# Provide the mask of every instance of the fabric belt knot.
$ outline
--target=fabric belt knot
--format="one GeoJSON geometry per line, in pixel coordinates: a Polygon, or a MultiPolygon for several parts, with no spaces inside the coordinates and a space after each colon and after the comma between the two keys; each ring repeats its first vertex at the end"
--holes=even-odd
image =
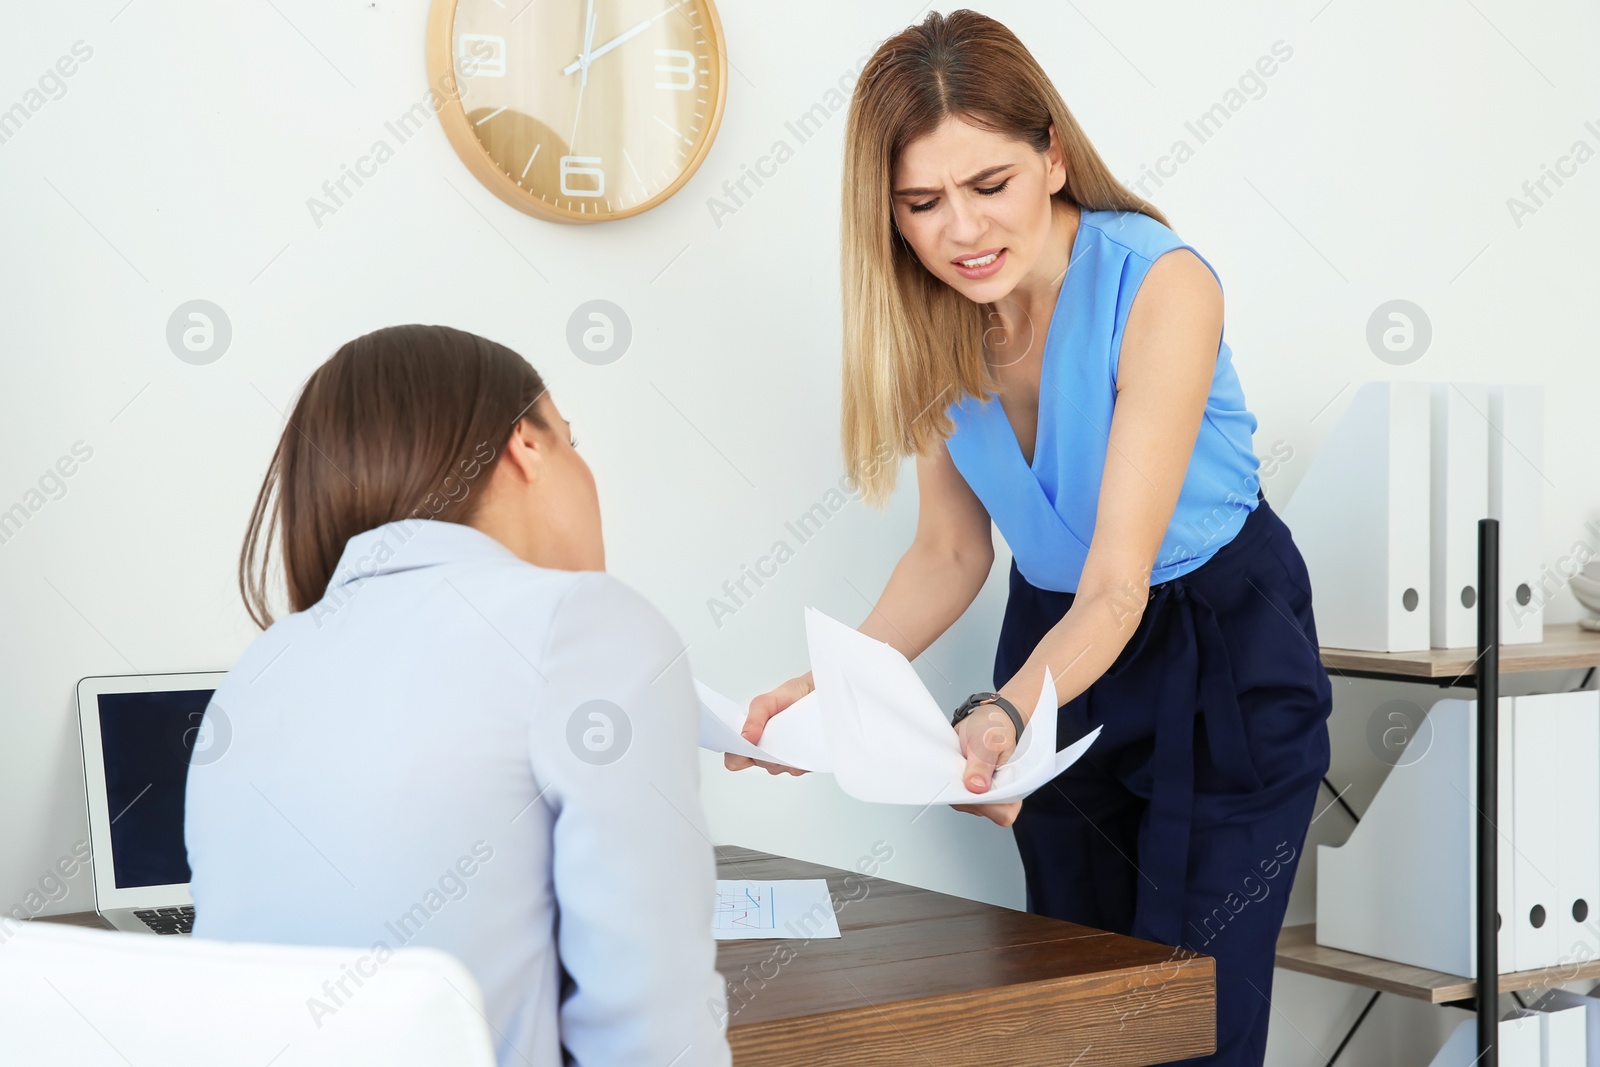
{"type": "Polygon", "coordinates": [[[1260,790],[1261,784],[1251,758],[1226,644],[1213,607],[1200,592],[1180,576],[1154,587],[1138,632],[1121,659],[1124,666],[1158,664],[1163,676],[1150,769],[1152,776],[1148,834],[1142,835],[1152,846],[1141,850],[1138,912],[1145,936],[1173,946],[1181,945],[1195,779],[1195,716],[1202,718],[1211,761],[1225,783],[1242,791],[1260,790]],[[1142,655],[1147,644],[1152,655],[1142,655]]]}

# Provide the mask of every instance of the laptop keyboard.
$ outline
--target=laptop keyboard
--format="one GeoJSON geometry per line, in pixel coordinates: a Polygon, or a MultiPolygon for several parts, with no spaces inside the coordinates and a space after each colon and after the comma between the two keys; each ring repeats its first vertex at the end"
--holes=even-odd
{"type": "Polygon", "coordinates": [[[155,909],[137,910],[133,913],[157,934],[191,934],[194,917],[194,906],[181,906],[155,909]]]}

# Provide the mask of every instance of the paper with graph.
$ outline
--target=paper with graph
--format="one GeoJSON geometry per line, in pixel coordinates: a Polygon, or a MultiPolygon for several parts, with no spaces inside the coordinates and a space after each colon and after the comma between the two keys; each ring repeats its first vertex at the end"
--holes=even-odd
{"type": "Polygon", "coordinates": [[[793,939],[836,938],[841,936],[826,881],[822,879],[807,879],[755,881],[718,879],[717,883],[712,933],[717,940],[769,938],[793,939]]]}
{"type": "Polygon", "coordinates": [[[956,735],[942,709],[903,655],[888,644],[874,640],[814,609],[806,608],[807,644],[817,690],[768,721],[758,746],[739,736],[746,709],[697,682],[702,702],[700,745],[712,751],[730,752],[802,769],[833,772],[841,789],[857,799],[883,803],[917,804],[996,803],[1023,798],[1075,763],[1100,734],[1098,728],[1063,751],[1056,752],[1057,708],[1053,678],[1047,672],[1036,707],[1011,757],[997,769],[988,792],[972,793],[961,778],[966,764],[956,735]]]}

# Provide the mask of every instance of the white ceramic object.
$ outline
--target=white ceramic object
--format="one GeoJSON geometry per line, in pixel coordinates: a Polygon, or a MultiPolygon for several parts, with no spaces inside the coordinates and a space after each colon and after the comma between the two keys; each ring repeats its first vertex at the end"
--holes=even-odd
{"type": "Polygon", "coordinates": [[[1592,614],[1588,617],[1582,618],[1578,622],[1582,629],[1600,633],[1600,563],[1591,563],[1586,565],[1569,580],[1569,586],[1576,600],[1592,614]]]}
{"type": "MultiPolygon", "coordinates": [[[[1569,580],[1569,586],[1575,598],[1583,607],[1600,617],[1600,564],[1591,563],[1586,565],[1569,580]]],[[[1596,620],[1583,620],[1589,622],[1596,620]]]]}

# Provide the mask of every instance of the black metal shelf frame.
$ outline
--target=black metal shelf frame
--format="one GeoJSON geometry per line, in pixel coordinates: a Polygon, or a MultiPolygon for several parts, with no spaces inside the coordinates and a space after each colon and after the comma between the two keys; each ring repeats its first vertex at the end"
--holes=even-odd
{"type": "MultiPolygon", "coordinates": [[[[1498,722],[1500,629],[1499,520],[1484,518],[1478,522],[1477,631],[1475,668],[1471,680],[1477,703],[1477,752],[1476,891],[1477,910],[1473,920],[1476,933],[1475,1002],[1450,1002],[1449,1006],[1475,1009],[1478,1053],[1472,1067],[1498,1067],[1498,994],[1499,990],[1497,873],[1498,777],[1498,722]]],[[[1425,678],[1374,671],[1341,671],[1341,676],[1427,684],[1447,688],[1465,685],[1466,675],[1449,678],[1425,678]]],[[[1369,1014],[1380,993],[1375,991],[1326,1064],[1332,1067],[1369,1014]]]]}

